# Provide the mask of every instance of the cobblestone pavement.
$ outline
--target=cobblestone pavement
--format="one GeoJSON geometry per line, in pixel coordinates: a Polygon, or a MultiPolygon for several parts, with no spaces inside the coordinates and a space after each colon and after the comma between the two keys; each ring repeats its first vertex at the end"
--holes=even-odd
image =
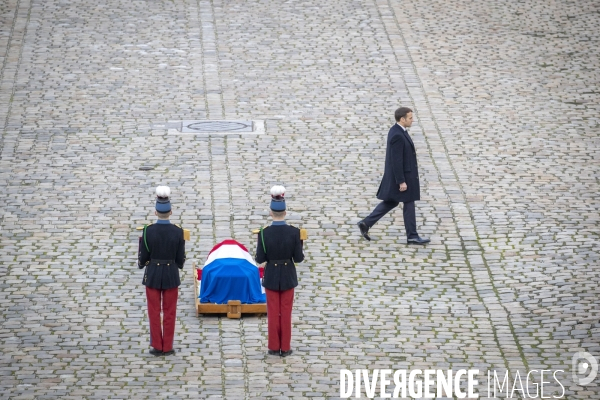
{"type": "Polygon", "coordinates": [[[339,398],[340,369],[480,369],[482,382],[486,371],[565,370],[559,376],[567,399],[600,399],[599,381],[580,387],[571,380],[571,357],[579,350],[600,356],[600,6],[597,1],[337,0],[324,1],[158,0],[3,0],[0,4],[0,184],[4,192],[0,208],[0,399],[54,399],[339,398]],[[240,320],[194,315],[191,261],[202,263],[212,245],[228,236],[255,247],[251,229],[267,223],[268,188],[281,182],[287,187],[291,221],[310,230],[306,262],[300,265],[294,312],[293,356],[283,359],[266,356],[266,317],[249,315],[240,320]],[[173,190],[174,220],[193,231],[178,306],[175,357],[157,358],[148,355],[148,331],[141,271],[136,268],[137,226],[152,220],[154,186],[168,183],[173,190]],[[417,120],[411,131],[419,156],[423,198],[417,205],[418,230],[433,243],[419,248],[404,245],[402,212],[391,213],[372,229],[373,242],[362,241],[355,224],[377,204],[375,195],[382,172],[385,138],[399,104],[413,107],[417,120]],[[169,135],[164,123],[188,119],[246,119],[267,121],[264,135],[169,135]]]}

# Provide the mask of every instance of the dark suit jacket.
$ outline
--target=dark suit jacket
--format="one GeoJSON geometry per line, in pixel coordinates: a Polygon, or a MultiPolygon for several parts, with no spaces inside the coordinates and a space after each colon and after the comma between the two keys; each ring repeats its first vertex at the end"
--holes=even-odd
{"type": "Polygon", "coordinates": [[[150,250],[148,250],[142,240],[138,256],[138,265],[140,269],[146,267],[143,280],[144,285],[151,288],[164,290],[174,288],[180,286],[180,278],[178,269],[183,269],[185,258],[185,242],[183,238],[183,229],[173,224],[151,224],[146,229],[146,241],[150,250]]]}
{"type": "Polygon", "coordinates": [[[302,262],[304,259],[300,237],[300,229],[289,225],[272,225],[265,228],[263,232],[265,246],[264,246],[259,232],[256,255],[256,261],[259,263],[267,262],[264,272],[263,281],[263,285],[266,289],[278,291],[282,291],[295,288],[298,284],[295,262],[302,262]]]}
{"type": "Polygon", "coordinates": [[[398,124],[394,124],[390,129],[388,134],[384,174],[377,193],[377,198],[384,201],[408,202],[420,200],[420,190],[416,151],[413,143],[408,133],[401,128],[398,124]],[[401,183],[407,183],[407,190],[400,193],[399,186],[401,183]]]}

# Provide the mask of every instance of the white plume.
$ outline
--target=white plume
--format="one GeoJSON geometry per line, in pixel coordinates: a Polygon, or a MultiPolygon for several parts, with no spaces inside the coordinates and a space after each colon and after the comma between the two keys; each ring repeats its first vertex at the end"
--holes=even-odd
{"type": "Polygon", "coordinates": [[[283,196],[285,192],[285,187],[276,185],[271,188],[271,195],[274,196],[283,196]]]}
{"type": "Polygon", "coordinates": [[[156,189],[156,195],[159,197],[169,197],[171,193],[171,191],[169,187],[167,186],[158,186],[156,189]]]}

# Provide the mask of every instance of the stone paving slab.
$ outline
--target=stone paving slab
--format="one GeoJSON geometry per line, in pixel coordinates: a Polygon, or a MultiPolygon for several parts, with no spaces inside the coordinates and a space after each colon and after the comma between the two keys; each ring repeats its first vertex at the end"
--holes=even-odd
{"type": "Polygon", "coordinates": [[[340,369],[396,369],[565,370],[565,399],[600,399],[599,381],[584,387],[570,382],[571,356],[585,350],[600,358],[599,186],[600,168],[599,46],[600,6],[593,1],[515,2],[351,0],[286,2],[205,0],[77,2],[26,0],[7,0],[0,4],[0,184],[6,193],[0,211],[0,399],[185,399],[189,398],[262,399],[339,398],[340,369]],[[202,263],[213,244],[230,236],[254,249],[251,229],[267,223],[268,187],[282,183],[288,188],[289,222],[309,229],[305,263],[300,264],[293,319],[295,356],[283,359],[266,356],[266,317],[245,315],[241,320],[195,315],[190,265],[183,270],[178,307],[175,357],[157,359],[147,354],[148,333],[141,273],[135,266],[138,226],[152,220],[154,186],[167,183],[173,190],[174,220],[192,231],[187,260],[202,263]],[[375,193],[382,173],[385,136],[399,104],[413,107],[417,119],[410,131],[418,152],[423,198],[416,206],[419,231],[433,240],[426,248],[405,246],[401,211],[390,213],[372,229],[373,242],[362,241],[354,224],[376,205],[375,193]],[[168,120],[265,120],[264,135],[168,135],[168,120]]]}

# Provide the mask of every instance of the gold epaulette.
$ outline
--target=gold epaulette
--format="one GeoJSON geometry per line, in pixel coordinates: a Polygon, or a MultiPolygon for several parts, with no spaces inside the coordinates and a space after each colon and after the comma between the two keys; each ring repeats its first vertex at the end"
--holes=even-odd
{"type": "Polygon", "coordinates": [[[308,234],[306,229],[302,228],[300,230],[300,239],[303,240],[307,240],[308,238],[308,234]]]}
{"type": "MultiPolygon", "coordinates": [[[[307,230],[303,228],[296,228],[300,230],[300,239],[303,240],[307,240],[308,236],[307,230]]],[[[290,223],[289,226],[296,227],[292,225],[290,223]]]]}
{"type": "Polygon", "coordinates": [[[190,240],[190,231],[187,229],[182,228],[181,225],[177,224],[173,224],[175,225],[183,230],[183,234],[185,242],[190,240]]]}
{"type": "MultiPolygon", "coordinates": [[[[259,229],[254,229],[251,231],[253,234],[257,234],[261,232],[260,231],[261,228],[257,228],[259,229]]],[[[262,228],[264,231],[266,229],[270,226],[266,226],[262,228]]]]}
{"type": "MultiPolygon", "coordinates": [[[[139,226],[135,228],[137,229],[135,230],[143,230],[144,228],[144,226],[139,226]]],[[[153,224],[154,223],[149,223],[151,224],[148,224],[145,226],[149,226],[153,224]]]]}

